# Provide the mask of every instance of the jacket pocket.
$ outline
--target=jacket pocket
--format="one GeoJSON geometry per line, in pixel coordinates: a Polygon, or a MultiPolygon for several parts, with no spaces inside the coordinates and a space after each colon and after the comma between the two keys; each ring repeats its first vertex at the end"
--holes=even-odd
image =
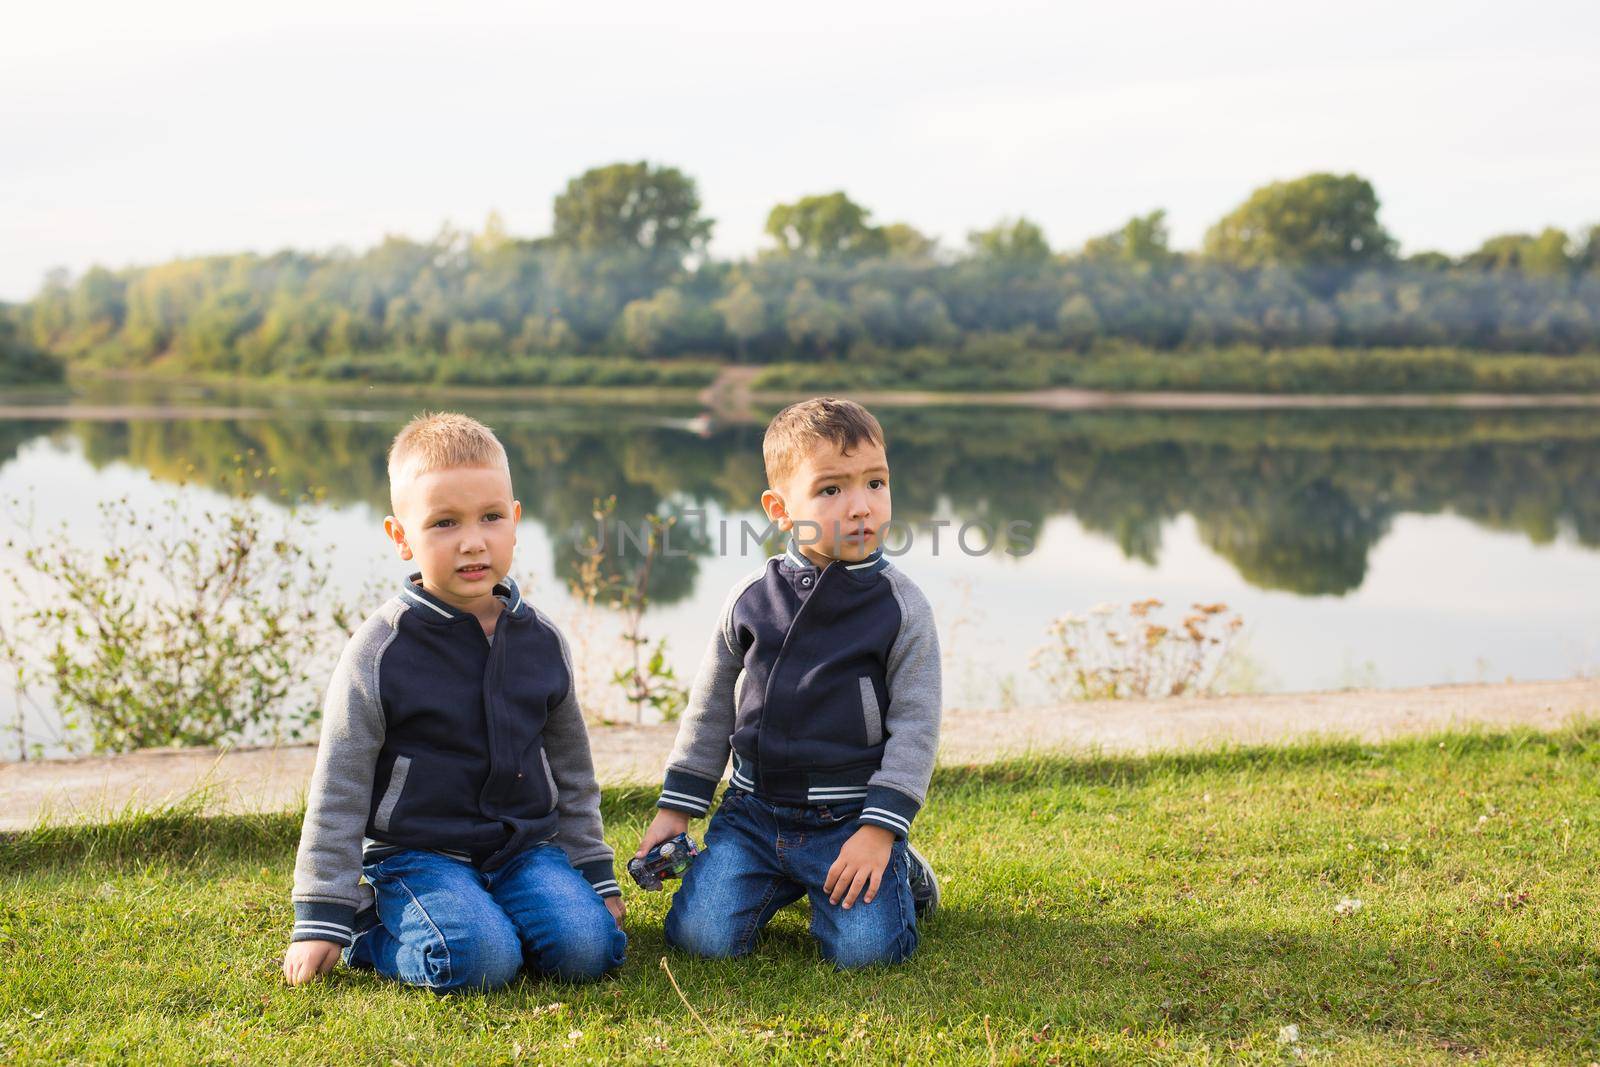
{"type": "Polygon", "coordinates": [[[558,796],[558,791],[552,770],[546,753],[541,743],[540,756],[544,772],[552,811],[556,807],[558,796]]]}
{"type": "Polygon", "coordinates": [[[374,817],[374,828],[380,831],[389,830],[394,810],[402,794],[411,763],[411,758],[407,756],[396,756],[391,771],[388,785],[376,811],[374,817]]]}
{"type": "Polygon", "coordinates": [[[883,742],[883,730],[882,717],[871,676],[859,676],[859,684],[867,745],[875,746],[883,742]]]}

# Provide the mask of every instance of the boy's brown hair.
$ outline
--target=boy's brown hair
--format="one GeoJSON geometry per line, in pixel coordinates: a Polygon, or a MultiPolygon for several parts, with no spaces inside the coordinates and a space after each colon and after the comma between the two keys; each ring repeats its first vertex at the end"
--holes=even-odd
{"type": "Polygon", "coordinates": [[[774,487],[789,476],[819,441],[829,440],[845,454],[864,440],[886,448],[884,433],[877,419],[859,403],[845,399],[823,396],[795,403],[780,411],[767,428],[763,443],[763,455],[768,484],[774,487]]]}
{"type": "Polygon", "coordinates": [[[504,447],[490,428],[466,415],[448,412],[424,413],[413,418],[397,435],[390,446],[387,463],[392,505],[395,487],[406,479],[439,470],[457,467],[502,467],[509,474],[509,461],[504,447]]]}

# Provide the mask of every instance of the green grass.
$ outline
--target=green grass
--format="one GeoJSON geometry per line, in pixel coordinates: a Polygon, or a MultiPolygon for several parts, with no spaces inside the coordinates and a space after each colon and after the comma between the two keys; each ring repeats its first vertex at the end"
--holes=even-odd
{"type": "MultiPolygon", "coordinates": [[[[630,959],[620,978],[580,989],[526,979],[499,993],[438,998],[340,968],[326,983],[290,990],[279,981],[297,819],[288,815],[202,820],[182,811],[128,818],[113,826],[38,831],[0,841],[0,1062],[121,1061],[164,1062],[924,1062],[1452,1062],[1460,1059],[1587,1064],[1600,1054],[1600,723],[1555,734],[1464,734],[1377,747],[1346,742],[1171,756],[1034,760],[940,773],[916,836],[943,876],[946,901],[913,961],[898,969],[837,975],[820,962],[804,930],[804,907],[782,913],[753,959],[711,963],[669,954],[672,972],[708,1030],[685,1011],[661,966],[664,895],[630,895],[630,959]],[[1335,910],[1347,896],[1363,903],[1351,914],[1335,910]]],[[[619,852],[633,842],[650,814],[651,793],[609,791],[604,812],[619,852]]]]}

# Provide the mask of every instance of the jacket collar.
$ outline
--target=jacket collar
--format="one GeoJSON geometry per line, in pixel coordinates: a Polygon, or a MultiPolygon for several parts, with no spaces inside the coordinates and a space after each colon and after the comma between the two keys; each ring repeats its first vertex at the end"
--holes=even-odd
{"type": "MultiPolygon", "coordinates": [[[[421,616],[440,623],[470,616],[468,612],[461,611],[426,590],[421,584],[421,571],[409,575],[402,583],[401,596],[418,609],[421,616]]],[[[508,575],[493,587],[492,593],[506,604],[508,614],[515,617],[531,613],[531,607],[525,604],[514,580],[508,575]]]]}
{"type": "MultiPolygon", "coordinates": [[[[880,546],[874,552],[860,561],[853,563],[847,563],[842,560],[836,560],[842,568],[858,577],[863,577],[877,573],[891,565],[880,546]]],[[[780,566],[790,570],[809,570],[814,572],[820,570],[800,549],[797,538],[792,533],[780,560],[780,566]]]]}

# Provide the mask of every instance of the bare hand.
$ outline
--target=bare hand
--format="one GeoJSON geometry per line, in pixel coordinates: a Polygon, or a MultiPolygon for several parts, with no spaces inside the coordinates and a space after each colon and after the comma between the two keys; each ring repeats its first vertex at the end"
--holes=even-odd
{"type": "Polygon", "coordinates": [[[830,868],[823,888],[831,903],[836,905],[843,901],[843,906],[847,911],[860,895],[863,903],[871,903],[878,891],[884,871],[890,859],[895,835],[884,827],[864,823],[843,845],[838,856],[830,868]]]}
{"type": "Polygon", "coordinates": [[[687,831],[690,819],[686,813],[665,809],[657,809],[657,814],[646,831],[634,858],[641,858],[659,844],[687,831]]]}
{"type": "Polygon", "coordinates": [[[605,905],[612,915],[618,927],[622,928],[626,910],[626,906],[621,896],[610,896],[602,898],[605,905]]]}
{"type": "Polygon", "coordinates": [[[303,984],[330,972],[340,958],[342,946],[335,942],[316,940],[302,940],[291,944],[284,958],[283,973],[290,986],[303,984]]]}

